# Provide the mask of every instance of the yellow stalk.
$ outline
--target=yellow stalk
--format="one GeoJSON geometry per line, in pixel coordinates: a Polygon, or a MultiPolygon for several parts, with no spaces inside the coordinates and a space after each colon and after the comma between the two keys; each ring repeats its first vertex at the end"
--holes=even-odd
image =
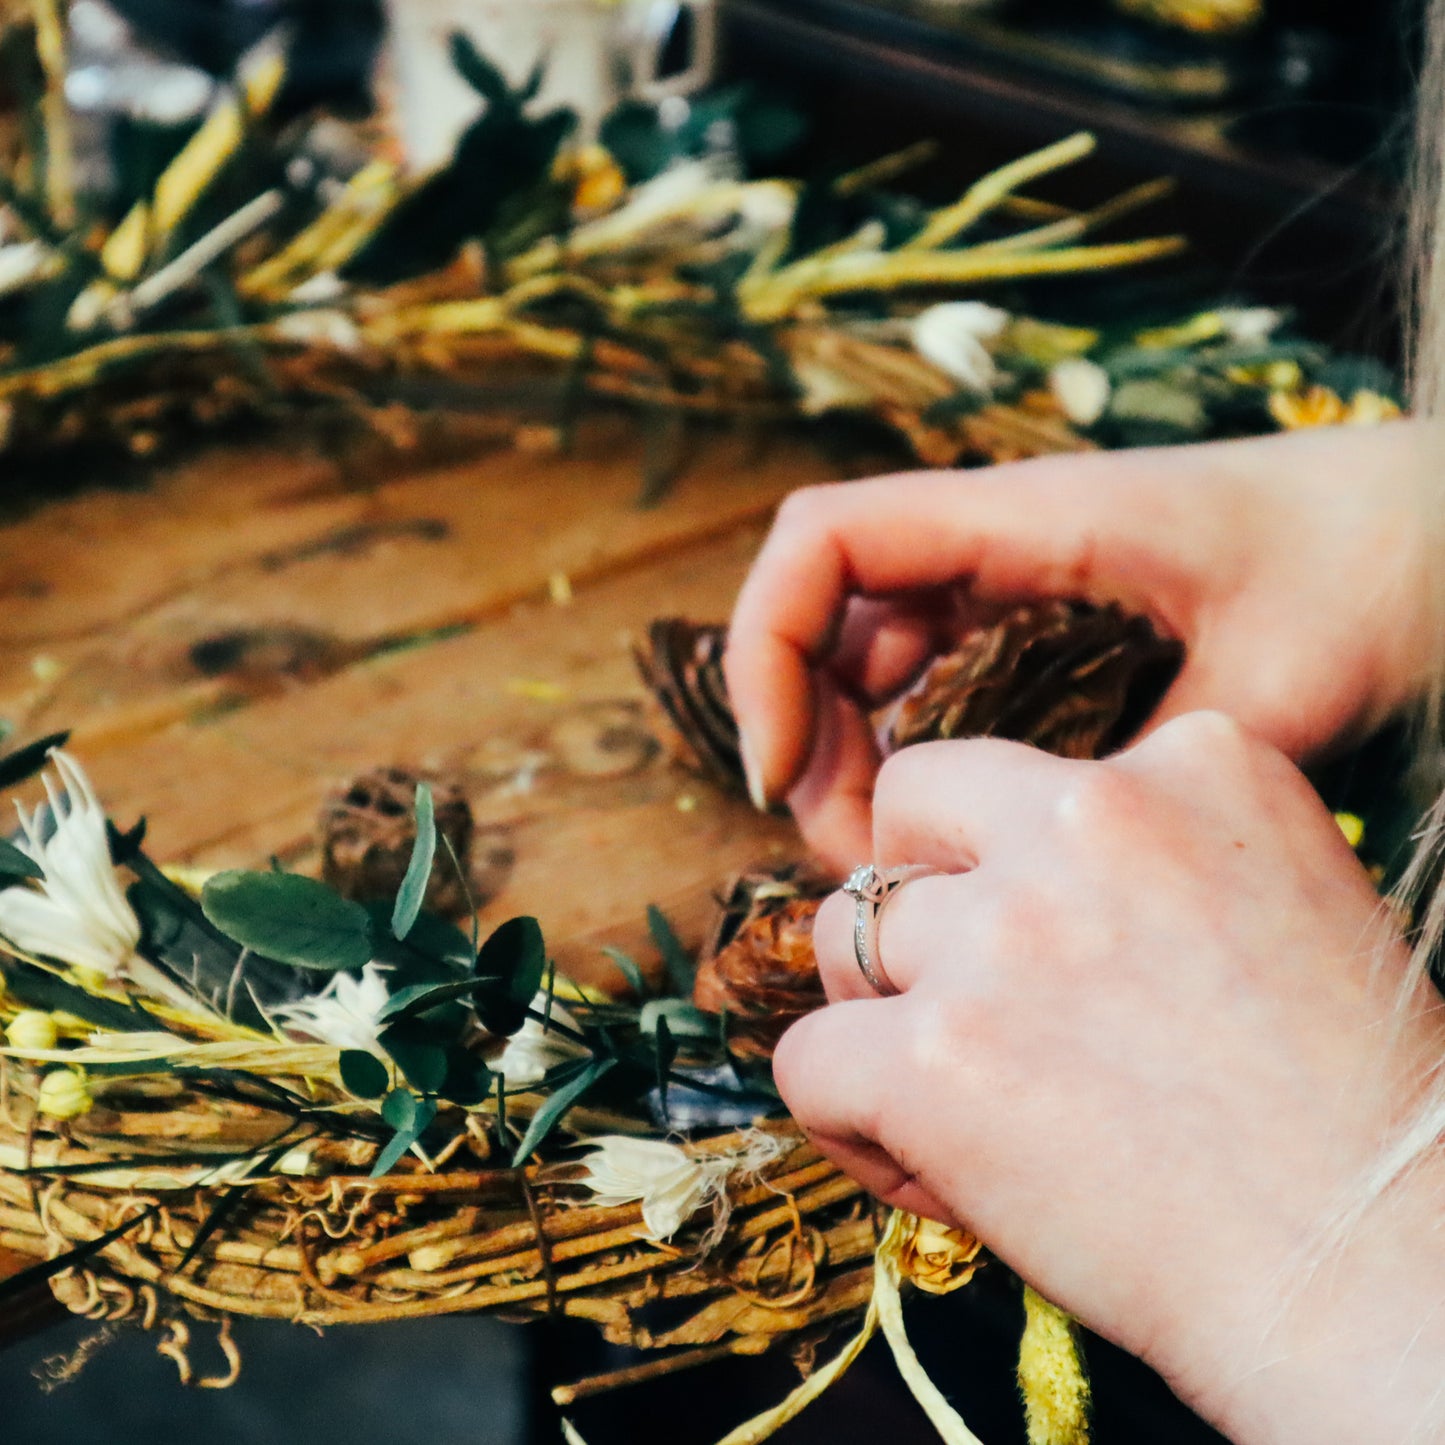
{"type": "Polygon", "coordinates": [[[939,149],[938,141],[931,139],[924,139],[900,150],[879,158],[839,177],[833,183],[833,190],[838,196],[847,197],[885,184],[932,159],[939,149]]]}
{"type": "Polygon", "coordinates": [[[239,281],[238,290],[245,296],[281,297],[308,276],[335,270],[352,257],[376,231],[402,194],[395,165],[377,160],[364,167],[350,179],[336,201],[276,253],[252,269],[239,281]]]}
{"type": "Polygon", "coordinates": [[[994,252],[1035,249],[1074,241],[1172,193],[1177,183],[1171,178],[1161,178],[1137,186],[1091,210],[1064,218],[973,249],[994,252]]]}
{"type": "Polygon", "coordinates": [[[1002,166],[974,183],[959,201],[934,213],[923,229],[901,248],[906,251],[933,250],[948,243],[996,207],[1012,191],[1034,179],[1074,163],[1088,155],[1096,148],[1093,134],[1081,132],[1041,150],[1002,166]]]}
{"type": "Polygon", "coordinates": [[[804,300],[862,291],[888,291],[923,286],[955,286],[1026,277],[1096,271],[1130,266],[1178,253],[1186,244],[1182,237],[1157,237],[1134,242],[1021,252],[997,251],[988,247],[942,252],[904,252],[842,257],[817,268],[806,261],[785,269],[761,285],[738,293],[745,312],[756,322],[776,322],[787,316],[804,300]]]}
{"type": "Polygon", "coordinates": [[[239,95],[231,95],[218,104],[158,179],[151,200],[138,202],[110,235],[101,251],[101,261],[107,273],[116,280],[129,283],[138,277],[155,243],[165,238],[184,218],[243,141],[248,122],[265,114],[275,99],[285,75],[284,56],[275,48],[266,48],[245,71],[239,95]]]}
{"type": "Polygon", "coordinates": [[[57,0],[32,0],[31,9],[35,29],[37,54],[45,77],[45,92],[42,104],[45,134],[47,207],[53,222],[64,231],[74,224],[74,164],[69,109],[64,90],[67,65],[64,23],[57,0]]]}

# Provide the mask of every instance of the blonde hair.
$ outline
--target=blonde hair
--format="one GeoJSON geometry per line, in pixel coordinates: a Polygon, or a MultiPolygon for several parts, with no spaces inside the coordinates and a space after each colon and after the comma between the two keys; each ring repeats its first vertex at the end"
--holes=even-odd
{"type": "MultiPolygon", "coordinates": [[[[1445,0],[1426,0],[1402,299],[1405,324],[1407,379],[1412,413],[1418,418],[1445,419],[1445,0]]],[[[1445,723],[1445,478],[1444,474],[1421,487],[1421,526],[1440,562],[1426,569],[1433,646],[1428,682],[1415,719],[1415,779],[1422,799],[1434,798],[1416,838],[1414,854],[1393,898],[1404,915],[1416,919],[1411,968],[1400,993],[1400,1021],[1418,1001],[1421,978],[1429,978],[1445,944],[1445,723]]],[[[1403,1133],[1389,1143],[1366,1192],[1374,1198],[1445,1135],[1445,1062],[1442,1058],[1427,1099],[1403,1133]]]]}

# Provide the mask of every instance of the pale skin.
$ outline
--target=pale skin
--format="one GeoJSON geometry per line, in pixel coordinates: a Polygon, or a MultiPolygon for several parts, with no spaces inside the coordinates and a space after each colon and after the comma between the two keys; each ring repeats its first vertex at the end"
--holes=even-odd
{"type": "Polygon", "coordinates": [[[1397,1011],[1408,952],[1331,817],[1294,764],[1357,735],[1408,704],[1424,684],[1430,644],[1420,487],[1435,449],[1422,429],[1406,424],[1206,448],[1034,463],[985,473],[896,478],[804,493],[784,510],[737,603],[727,669],[757,792],[790,801],[811,844],[836,863],[929,864],[941,875],[909,882],[885,911],[878,955],[902,996],[879,999],[852,958],[851,899],[828,900],[815,937],[831,1006],[789,1032],[775,1062],[785,1100],[816,1141],[887,1202],[971,1227],[1034,1285],[1163,1372],[1183,1397],[1238,1443],[1445,1440],[1445,1161],[1431,1155],[1338,1240],[1326,1234],[1445,1059],[1440,997],[1423,983],[1397,1011]],[[866,719],[972,611],[1002,599],[1057,595],[1119,601],[1182,638],[1189,661],[1145,739],[1105,763],[1064,762],[1019,745],[982,741],[926,745],[879,765],[866,719]]]}

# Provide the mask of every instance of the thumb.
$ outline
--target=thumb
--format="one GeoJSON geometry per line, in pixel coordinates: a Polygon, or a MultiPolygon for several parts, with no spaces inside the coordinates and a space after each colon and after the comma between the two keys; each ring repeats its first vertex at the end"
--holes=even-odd
{"type": "Polygon", "coordinates": [[[884,1203],[934,1220],[950,1222],[953,1211],[889,1152],[886,1116],[898,1095],[899,1073],[891,1041],[900,1035],[907,998],[836,1003],[801,1019],[784,1036],[773,1058],[774,1078],[793,1117],[812,1141],[851,1177],[884,1203]]]}

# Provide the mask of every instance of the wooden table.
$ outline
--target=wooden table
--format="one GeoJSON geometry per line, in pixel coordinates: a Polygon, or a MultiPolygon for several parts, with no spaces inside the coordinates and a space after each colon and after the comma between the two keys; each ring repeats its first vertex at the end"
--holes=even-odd
{"type": "Polygon", "coordinates": [[[439,770],[463,781],[479,822],[477,881],[489,895],[483,925],[526,911],[540,917],[562,968],[616,981],[598,943],[618,942],[648,959],[643,913],[649,901],[673,911],[683,931],[698,931],[708,890],[740,864],[790,847],[791,830],[650,755],[628,643],[657,614],[723,619],[777,501],[795,486],[830,477],[828,462],[804,441],[714,434],[701,442],[661,506],[639,510],[642,442],[626,418],[589,422],[571,455],[534,455],[507,445],[460,463],[357,482],[344,465],[299,447],[210,452],[138,489],[94,490],[43,505],[0,529],[0,715],[18,726],[17,742],[63,727],[120,825],[145,815],[154,857],[210,868],[263,864],[272,855],[302,872],[317,866],[316,815],[328,793],[371,765],[397,763],[439,770]]]}

